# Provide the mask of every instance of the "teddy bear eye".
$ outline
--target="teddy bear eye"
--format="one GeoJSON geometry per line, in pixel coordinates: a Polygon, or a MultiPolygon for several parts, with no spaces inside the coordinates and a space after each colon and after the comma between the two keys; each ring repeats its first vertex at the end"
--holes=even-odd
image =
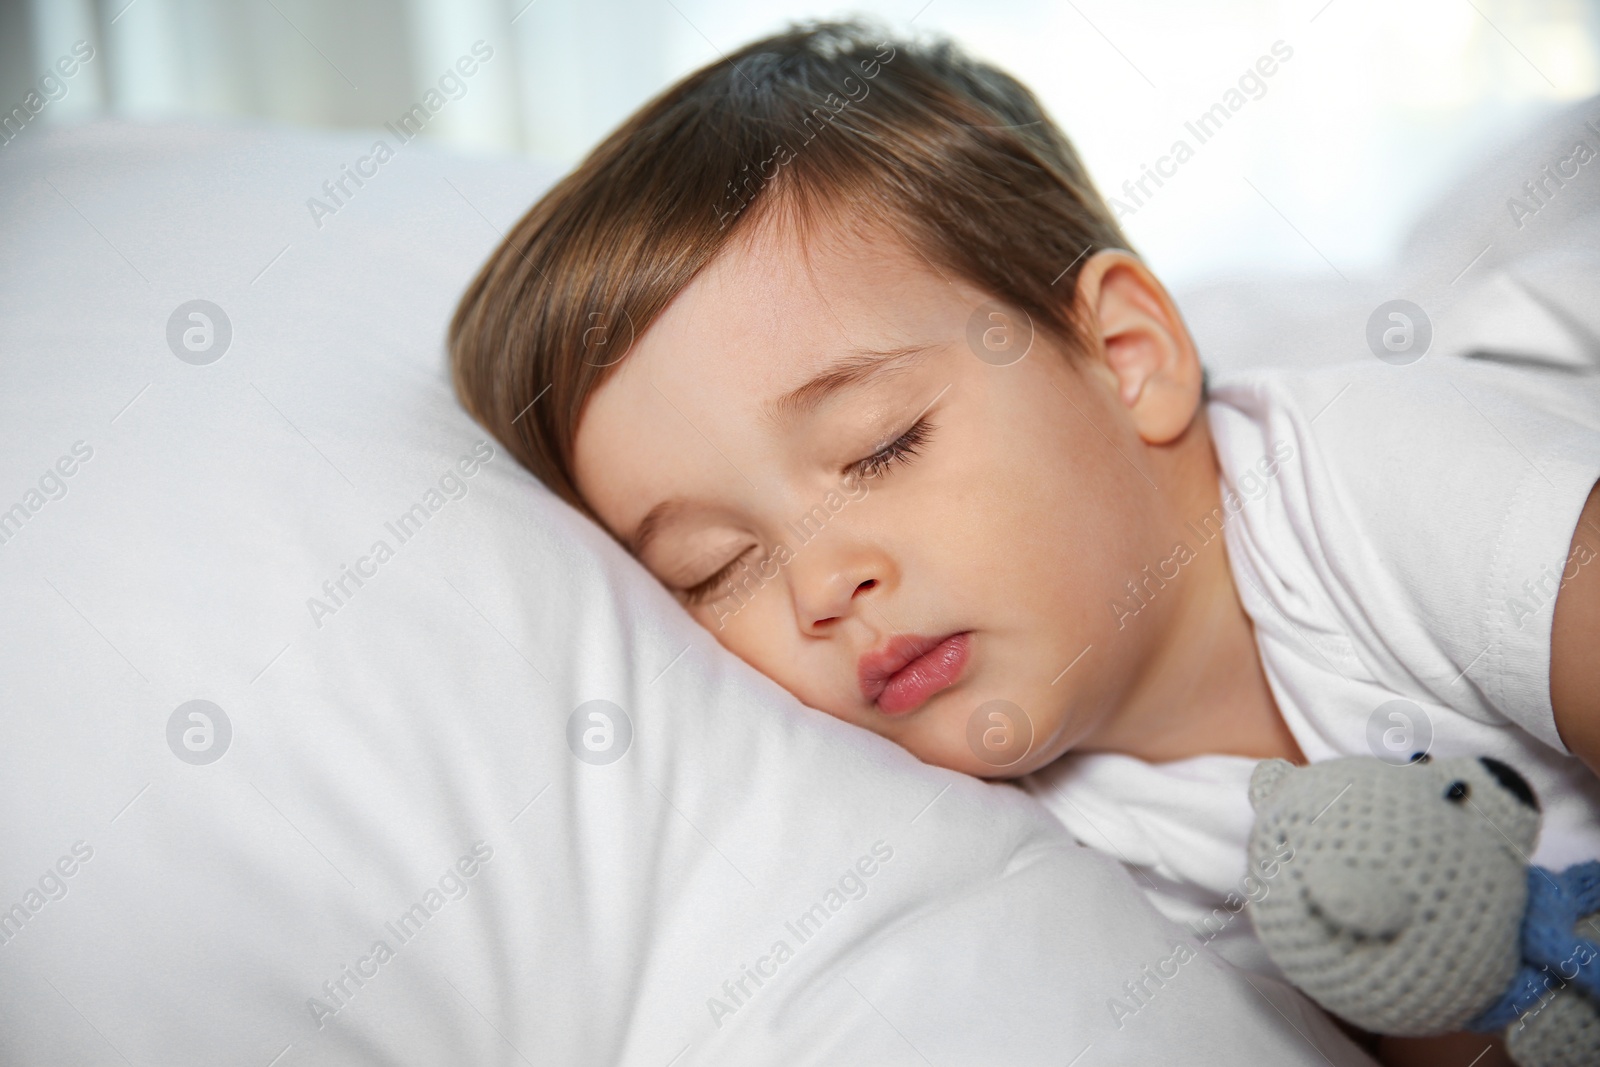
{"type": "Polygon", "coordinates": [[[1445,798],[1453,803],[1460,804],[1466,801],[1471,793],[1468,783],[1458,780],[1450,784],[1444,794],[1445,798]]]}
{"type": "Polygon", "coordinates": [[[1426,764],[1431,762],[1431,757],[1427,752],[1420,752],[1413,753],[1408,762],[1414,764],[1426,764]]]}

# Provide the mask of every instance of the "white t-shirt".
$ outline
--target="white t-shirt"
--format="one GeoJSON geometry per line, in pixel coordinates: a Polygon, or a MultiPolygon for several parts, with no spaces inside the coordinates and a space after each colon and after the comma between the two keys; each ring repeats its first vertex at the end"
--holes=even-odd
{"type": "MultiPolygon", "coordinates": [[[[1425,360],[1402,368],[1375,360],[1305,372],[1255,371],[1215,388],[1207,411],[1222,471],[1225,545],[1241,602],[1253,623],[1266,677],[1288,727],[1309,760],[1379,754],[1400,761],[1424,747],[1438,757],[1492,755],[1518,769],[1537,792],[1545,818],[1534,862],[1555,868],[1600,856],[1600,781],[1561,745],[1548,693],[1553,604],[1559,582],[1581,562],[1568,556],[1580,511],[1600,472],[1600,378],[1459,359],[1425,360]]],[[[1159,765],[1113,754],[1070,754],[1022,782],[1087,845],[1106,850],[1131,865],[1159,907],[1174,919],[1216,932],[1219,904],[1230,917],[1215,945],[1247,965],[1265,965],[1242,913],[1246,842],[1253,819],[1246,788],[1256,761],[1234,756],[1203,756],[1159,765]]]]}

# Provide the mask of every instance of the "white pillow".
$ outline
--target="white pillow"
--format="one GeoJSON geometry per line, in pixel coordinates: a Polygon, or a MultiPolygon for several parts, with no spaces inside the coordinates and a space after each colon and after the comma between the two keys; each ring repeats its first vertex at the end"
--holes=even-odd
{"type": "Polygon", "coordinates": [[[1177,1054],[1188,1064],[1367,1062],[1299,996],[1235,971],[1152,910],[1119,865],[1082,848],[1021,792],[923,766],[891,744],[811,710],[720,648],[619,548],[489,445],[450,394],[442,332],[459,290],[552,173],[529,163],[460,159],[408,144],[322,213],[306,204],[369,153],[377,135],[323,136],[226,127],[103,125],[56,133],[31,128],[0,153],[0,463],[3,731],[0,753],[0,1060],[8,1064],[689,1063],[1121,1064],[1177,1054]],[[611,716],[612,763],[579,760],[606,737],[591,700],[626,709],[611,716]]]}
{"type": "Polygon", "coordinates": [[[1405,241],[1389,262],[1360,271],[1320,267],[1300,274],[1248,275],[1212,279],[1174,294],[1205,362],[1219,380],[1239,370],[1264,366],[1315,367],[1369,358],[1368,328],[1374,316],[1386,321],[1381,306],[1401,297],[1417,305],[1428,319],[1428,358],[1466,357],[1545,366],[1569,373],[1593,373],[1600,364],[1600,305],[1593,296],[1600,283],[1600,183],[1570,180],[1541,203],[1527,196],[1521,186],[1537,176],[1540,163],[1559,164],[1592,136],[1589,125],[1600,113],[1600,97],[1541,109],[1510,135],[1488,141],[1454,170],[1458,179],[1420,206],[1405,241]]]}

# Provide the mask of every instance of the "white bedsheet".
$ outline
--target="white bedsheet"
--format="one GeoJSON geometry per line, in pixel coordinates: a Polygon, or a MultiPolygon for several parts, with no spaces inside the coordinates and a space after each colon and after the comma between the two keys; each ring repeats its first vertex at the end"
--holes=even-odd
{"type": "Polygon", "coordinates": [[[1086,849],[1021,792],[924,766],[887,742],[810,710],[718,647],[618,548],[496,451],[452,400],[441,337],[458,290],[551,174],[534,164],[449,157],[407,144],[318,219],[306,202],[370,151],[374,138],[213,127],[106,125],[55,133],[31,128],[0,154],[0,508],[12,509],[0,555],[0,1054],[4,1064],[722,1064],[1198,1064],[1367,1062],[1322,1016],[1271,982],[1246,978],[1206,952],[1174,961],[1184,930],[1158,917],[1118,864],[1086,849]],[[605,722],[570,718],[596,699],[624,709],[632,741],[613,763],[580,761],[567,740],[605,722]],[[221,322],[172,315],[192,299],[220,306],[232,332],[220,360],[221,322]]]}

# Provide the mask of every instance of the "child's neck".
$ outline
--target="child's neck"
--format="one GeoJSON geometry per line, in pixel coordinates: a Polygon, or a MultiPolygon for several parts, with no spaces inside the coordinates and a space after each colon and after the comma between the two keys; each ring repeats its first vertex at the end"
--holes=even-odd
{"type": "MultiPolygon", "coordinates": [[[[1281,757],[1302,764],[1306,760],[1279,710],[1263,670],[1251,620],[1240,603],[1222,534],[1201,545],[1187,527],[1177,534],[1193,548],[1196,557],[1181,570],[1160,648],[1140,680],[1112,716],[1082,748],[1126,753],[1156,763],[1215,753],[1261,758],[1281,757]]],[[[1220,513],[1219,470],[1203,409],[1173,455],[1172,483],[1188,490],[1175,500],[1176,514],[1193,517],[1220,513]]]]}

